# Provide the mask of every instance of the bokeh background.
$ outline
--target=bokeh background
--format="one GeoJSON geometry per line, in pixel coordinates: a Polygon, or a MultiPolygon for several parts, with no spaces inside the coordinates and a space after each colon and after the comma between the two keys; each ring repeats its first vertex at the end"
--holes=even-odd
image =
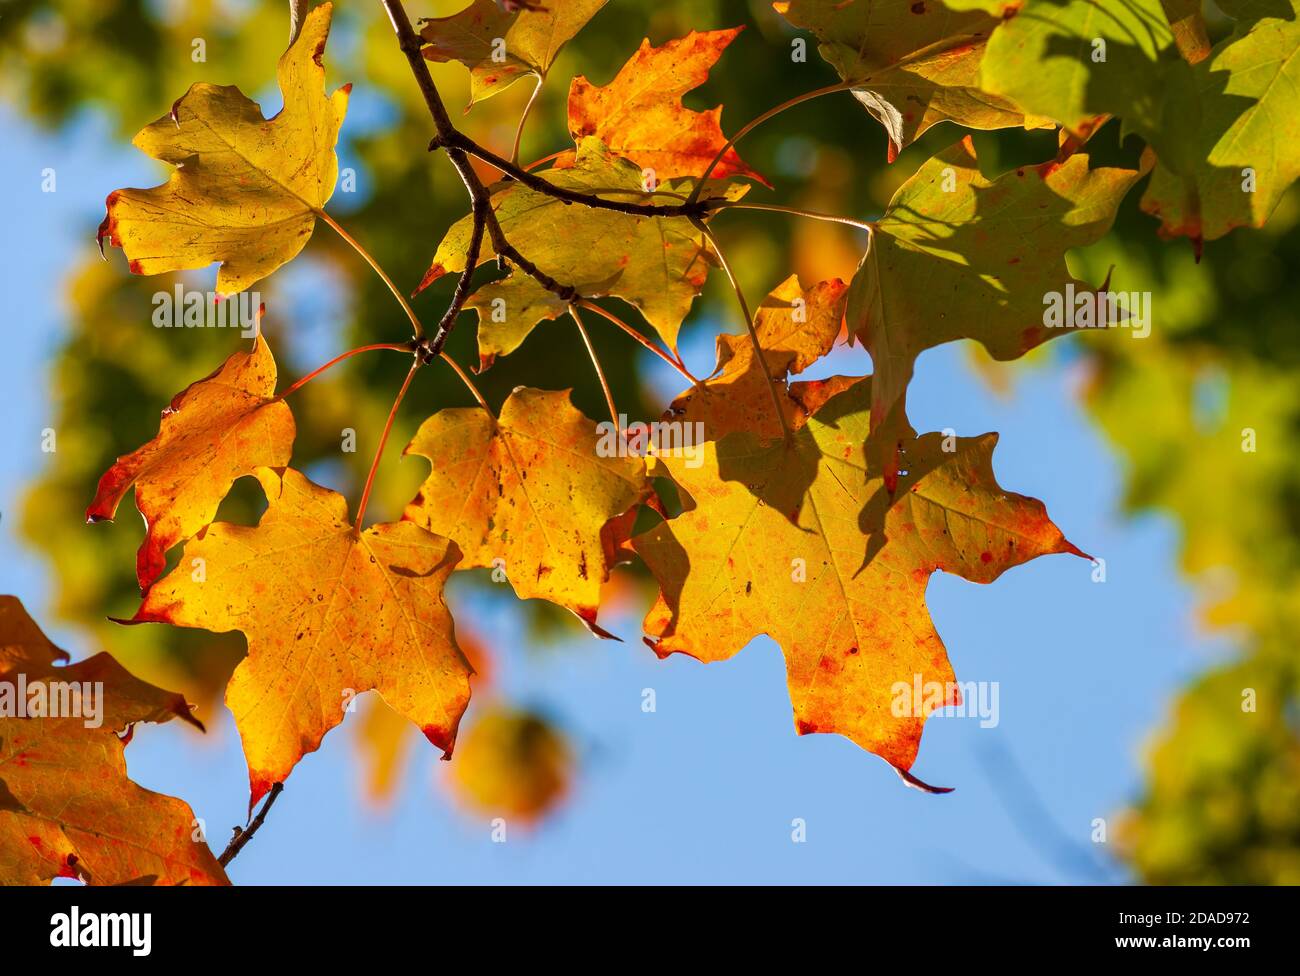
{"type": "MultiPolygon", "coordinates": [[[[1300,311],[1292,298],[1300,257],[1300,195],[1286,196],[1267,226],[1209,243],[1198,265],[1187,242],[1162,242],[1137,206],[1141,187],[1130,193],[1111,236],[1069,259],[1079,277],[1154,294],[1154,330],[1144,341],[1123,332],[1066,338],[1008,366],[961,343],[924,354],[908,402],[917,430],[1001,431],[994,467],[1004,487],[1041,498],[1072,542],[1106,561],[1103,583],[1088,562],[1063,555],[1034,561],[987,587],[936,574],[926,597],[960,679],[999,682],[999,725],[945,716],[929,722],[915,772],[956,792],[935,798],[904,788],[885,764],[837,736],[794,736],[779,648],[762,638],[724,665],[657,659],[638,639],[652,592],[644,574],[622,569],[609,589],[618,643],[594,640],[575,620],[491,582],[487,572],[458,574],[448,600],[481,673],[454,762],[447,763],[371,695],[298,767],[265,827],[231,868],[240,883],[748,882],[1300,883],[1300,718],[1294,638],[1300,618],[1300,311]],[[506,819],[506,843],[492,839],[495,817],[506,819]],[[1242,451],[1243,429],[1255,431],[1256,451],[1242,451]]],[[[246,815],[247,774],[221,689],[243,651],[242,636],[110,624],[135,609],[134,554],[142,530],[127,508],[115,525],[86,526],[81,515],[102,470],[156,432],[160,407],[236,348],[232,331],[153,329],[155,291],[212,287],[213,271],[133,279],[118,251],[101,261],[93,237],[110,189],[159,183],[166,173],[128,141],[197,80],[240,85],[271,115],[279,106],[273,67],[287,40],[287,4],[245,0],[0,0],[0,170],[8,324],[0,367],[0,590],[16,594],[75,656],[108,649],[140,676],[187,693],[210,728],[206,737],[174,725],[140,730],[126,757],[135,780],[191,802],[217,850],[246,815]]],[[[463,190],[444,158],[424,152],[431,125],[377,1],[339,0],[326,58],[330,86],[355,83],[339,154],[356,190],[336,193],[328,208],[406,288],[417,283],[444,229],[464,212],[463,190]]],[[[522,142],[525,162],[565,147],[564,100],[574,73],[604,84],[646,35],[656,44],[691,30],[747,25],[706,85],[686,98],[695,109],[723,102],[727,132],[787,97],[837,80],[820,58],[790,62],[791,28],[764,3],[729,0],[613,0],[561,55],[522,142]]],[[[884,131],[845,94],[812,101],[757,130],[740,149],[778,188],[753,199],[873,219],[920,162],[961,135],[940,125],[887,165],[884,131]]],[[[297,377],[347,347],[406,336],[401,310],[360,260],[322,225],[298,260],[258,285],[283,378],[297,377]]],[[[354,358],[297,394],[295,465],[354,500],[405,361],[380,354],[354,358]],[[339,452],[341,430],[357,430],[356,454],[339,452]]],[[[806,283],[851,275],[865,241],[849,228],[766,213],[728,213],[713,224],[753,300],[796,270],[806,283]]],[[[518,383],[569,388],[588,416],[603,416],[603,400],[577,336],[563,321],[545,324],[478,381],[495,405],[518,383]]],[[[425,473],[421,459],[400,460],[400,448],[428,413],[469,402],[454,376],[426,369],[401,410],[370,508],[374,518],[395,518],[425,473]]],[[[623,411],[650,420],[678,390],[678,377],[619,333],[590,324],[623,411]]],[[[683,331],[682,350],[697,375],[712,369],[714,336],[743,329],[722,275],[715,275],[683,331]]],[[[986,175],[1055,154],[1051,132],[974,135],[986,175]]],[[[479,141],[508,154],[527,83],[478,105],[462,122],[479,141]]],[[[1109,125],[1088,146],[1096,163],[1135,165],[1141,146],[1109,125]]],[[[805,376],[870,371],[865,352],[844,346],[805,376]]],[[[457,64],[432,66],[453,111],[467,102],[467,72],[457,64]]],[[[241,482],[220,517],[256,519],[256,487],[241,482]]],[[[463,363],[475,362],[471,314],[447,347],[463,363]]],[[[443,281],[416,301],[426,321],[439,316],[451,285],[443,281]]],[[[463,0],[412,0],[411,17],[452,14],[463,0]]]]}

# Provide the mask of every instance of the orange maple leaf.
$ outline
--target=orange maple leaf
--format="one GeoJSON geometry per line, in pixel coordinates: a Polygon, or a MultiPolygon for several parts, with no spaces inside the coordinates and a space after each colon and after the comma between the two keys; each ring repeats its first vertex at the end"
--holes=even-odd
{"type": "Polygon", "coordinates": [[[56,877],[79,878],[91,885],[141,884],[229,884],[225,873],[200,835],[192,809],[181,800],[146,790],[128,780],[124,750],[135,722],[165,722],[177,717],[202,729],[182,696],[170,693],[135,678],[108,655],[102,653],[70,666],[56,666],[68,656],[48,640],[14,596],[0,596],[0,785],[0,884],[38,884],[56,877]]]}
{"type": "MultiPolygon", "coordinates": [[[[587,136],[596,136],[613,151],[654,172],[657,180],[688,176],[701,177],[727,142],[720,124],[722,105],[701,113],[684,107],[681,96],[705,82],[712,66],[743,28],[695,32],[653,48],[647,38],[608,85],[598,88],[581,75],[572,80],[568,102],[569,131],[577,143],[587,136]]],[[[734,149],[728,147],[711,176],[720,180],[732,176],[750,177],[770,186],[764,177],[744,163],[734,149]]]]}
{"type": "Polygon", "coordinates": [[[275,397],[276,365],[267,345],[259,333],[251,351],[234,353],[216,372],[182,390],[163,413],[157,437],[133,452],[120,458],[101,478],[85,517],[90,521],[112,520],[126,491],[135,484],[136,505],[147,525],[146,537],[137,553],[137,577],[143,591],[163,572],[167,550],[211,523],[223,498],[237,479],[250,474],[259,466],[283,466],[289,462],[296,429],[290,407],[275,397]]]}
{"type": "Polygon", "coordinates": [[[635,538],[634,545],[660,584],[662,593],[643,624],[649,645],[661,656],[681,652],[706,662],[728,659],[761,633],[773,637],[784,651],[797,732],[838,732],[887,760],[910,781],[927,709],[897,709],[899,687],[939,687],[943,705],[961,702],[944,646],[929,617],[924,598],[929,575],[940,569],[975,582],[991,582],[1007,569],[1046,553],[1079,553],[1048,518],[1040,501],[1003,491],[994,478],[991,461],[996,435],[960,438],[929,434],[907,441],[897,497],[888,492],[867,451],[871,381],[867,377],[825,401],[792,438],[765,445],[748,431],[705,444],[702,461],[678,451],[659,452],[656,459],[692,501],[682,514],[635,538]]]}

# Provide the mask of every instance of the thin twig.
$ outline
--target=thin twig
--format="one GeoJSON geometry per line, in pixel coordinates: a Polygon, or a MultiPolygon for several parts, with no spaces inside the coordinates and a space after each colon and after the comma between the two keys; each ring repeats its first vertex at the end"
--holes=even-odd
{"type": "Polygon", "coordinates": [[[377,343],[358,347],[345,351],[299,379],[278,395],[276,399],[283,399],[299,389],[316,377],[340,362],[355,355],[366,352],[378,350],[389,350],[405,352],[409,354],[415,351],[415,344],[377,343]]]}
{"type": "Polygon", "coordinates": [[[621,431],[621,426],[619,416],[608,381],[585,326],[580,317],[576,304],[570,304],[569,312],[576,325],[588,352],[603,391],[612,422],[616,431],[621,431]]]}
{"type": "Polygon", "coordinates": [[[378,262],[369,252],[324,210],[316,210],[317,215],[338,233],[342,239],[355,249],[381,278],[400,304],[409,319],[416,338],[423,338],[424,331],[420,320],[403,293],[397,287],[378,262]]]}
{"type": "Polygon", "coordinates": [[[774,410],[787,442],[791,437],[791,432],[774,379],[771,374],[754,323],[749,307],[739,283],[716,238],[704,222],[700,220],[691,220],[697,229],[704,235],[711,245],[724,271],[729,279],[740,306],[758,363],[763,365],[762,372],[766,379],[774,410]]]}
{"type": "Polygon", "coordinates": [[[459,143],[463,138],[454,126],[433,80],[421,51],[421,43],[400,0],[381,0],[431,116],[437,134],[429,148],[443,148],[467,189],[472,208],[482,208],[489,238],[497,255],[513,263],[563,300],[570,302],[580,297],[573,286],[561,284],[541,271],[509,243],[491,206],[490,194],[474,170],[467,154],[459,143]]]}
{"type": "Polygon", "coordinates": [[[359,534],[368,504],[378,467],[397,412],[415,374],[423,364],[418,356],[413,363],[394,401],[377,446],[358,507],[356,519],[354,523],[354,531],[359,534]]]}
{"type": "Polygon", "coordinates": [[[222,853],[218,858],[218,862],[225,868],[253,837],[263,824],[272,805],[284,789],[283,783],[276,783],[272,787],[260,811],[246,829],[235,827],[235,835],[222,853]]]}
{"type": "Polygon", "coordinates": [[[660,358],[694,385],[698,385],[698,381],[686,368],[680,357],[675,359],[654,343],[620,318],[598,305],[586,299],[582,299],[575,303],[579,306],[597,313],[620,328],[644,347],[660,358]]]}

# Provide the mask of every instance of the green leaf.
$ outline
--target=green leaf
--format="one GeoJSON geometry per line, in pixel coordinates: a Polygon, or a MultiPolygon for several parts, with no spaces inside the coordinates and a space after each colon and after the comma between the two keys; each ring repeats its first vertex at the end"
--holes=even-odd
{"type": "Polygon", "coordinates": [[[884,126],[890,141],[890,158],[937,122],[948,120],[970,128],[986,130],[1020,126],[1039,127],[1044,121],[1026,118],[1015,104],[1004,98],[991,96],[980,88],[979,73],[989,35],[1000,21],[986,9],[1003,5],[978,4],[981,9],[949,10],[938,0],[859,0],[850,4],[838,0],[791,0],[774,5],[794,26],[811,30],[820,42],[819,52],[844,80],[857,83],[852,91],[868,112],[884,126]]]}

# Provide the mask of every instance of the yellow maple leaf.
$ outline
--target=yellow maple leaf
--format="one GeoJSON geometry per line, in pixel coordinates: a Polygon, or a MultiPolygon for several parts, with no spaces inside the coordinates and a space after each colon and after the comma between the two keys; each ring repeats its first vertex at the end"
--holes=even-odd
{"type": "Polygon", "coordinates": [[[503,571],[520,599],[541,598],[572,610],[598,635],[610,636],[596,624],[602,583],[609,577],[610,555],[601,533],[607,524],[646,499],[649,489],[642,458],[621,453],[612,431],[603,438],[596,424],[571,405],[568,391],[544,391],[518,387],[504,403],[497,421],[479,407],[442,410],[424,422],[405,452],[427,456],[433,469],[403,517],[454,541],[465,554],[459,568],[493,567],[503,571]]]}
{"type": "Polygon", "coordinates": [[[170,113],[141,130],[133,140],[138,149],[177,167],[166,184],[149,189],[119,189],[109,195],[98,237],[124,249],[132,273],[147,274],[198,268],[220,261],[216,291],[227,296],[244,290],[296,256],[312,234],[316,218],[333,192],[337,176],[336,140],[346,111],[350,85],[325,95],[321,57],[329,30],[332,5],[326,2],[309,12],[300,34],[280,60],[276,72],[285,107],[271,119],[264,119],[260,107],[235,87],[197,83],[174,104],[170,113]]]}

